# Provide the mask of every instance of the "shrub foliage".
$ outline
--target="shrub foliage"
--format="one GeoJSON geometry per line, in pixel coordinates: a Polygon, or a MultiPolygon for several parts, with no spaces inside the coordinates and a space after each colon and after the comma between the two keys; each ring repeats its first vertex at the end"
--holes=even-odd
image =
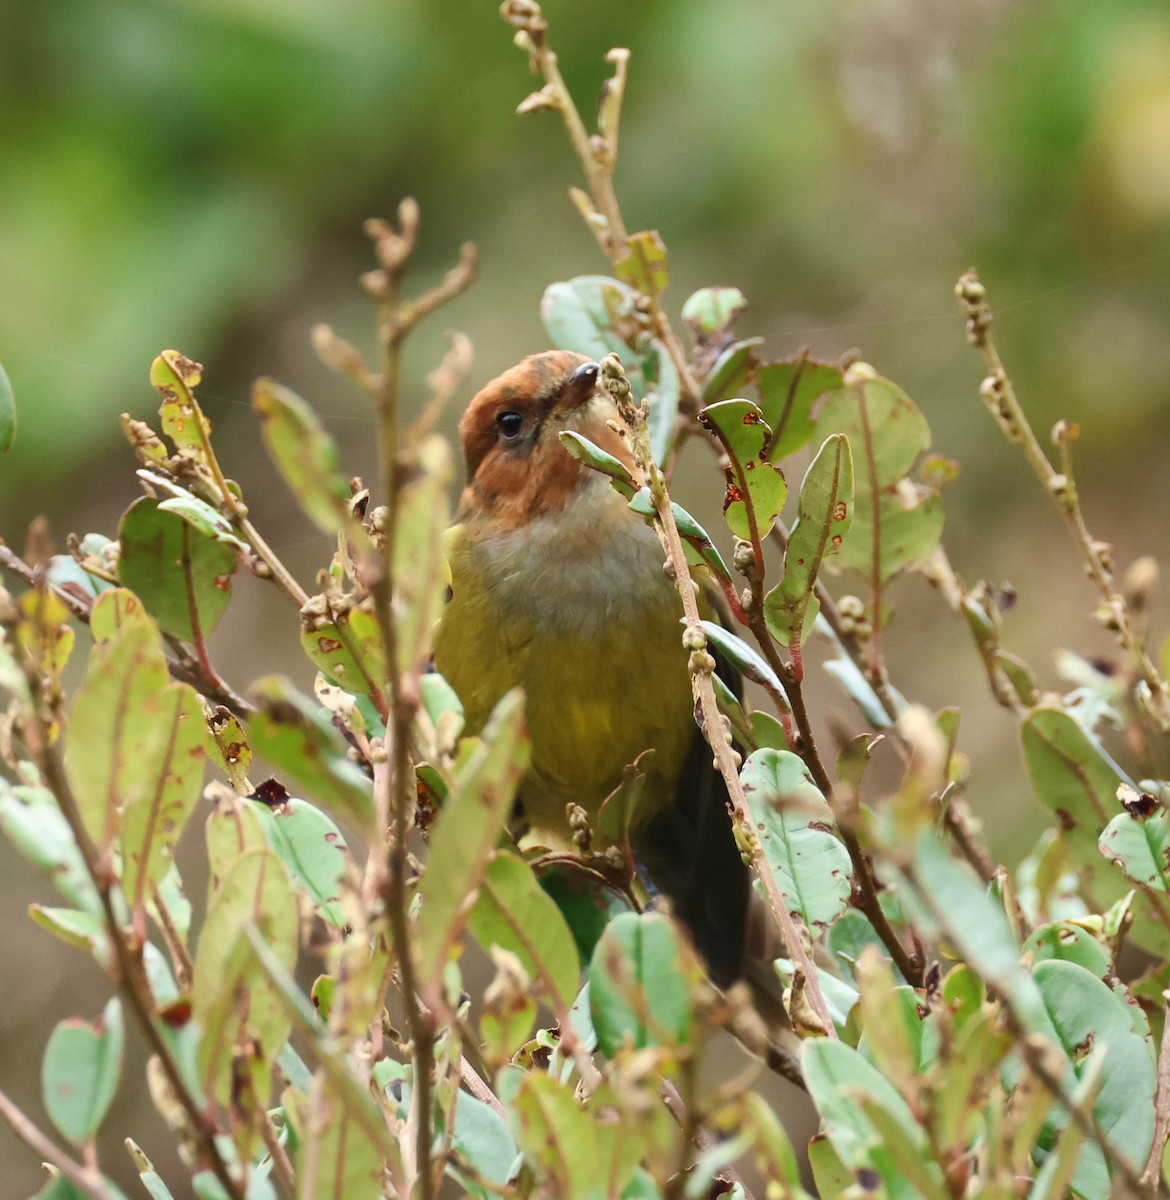
{"type": "MultiPolygon", "coordinates": [[[[943,547],[943,489],[958,468],[931,450],[926,417],[900,388],[863,361],[819,362],[805,349],[777,360],[735,329],[747,306],[737,289],[713,285],[688,298],[676,324],[663,303],[669,260],[657,232],[627,232],[612,184],[628,53],[614,49],[593,135],[566,90],[537,4],[508,0],[502,12],[543,83],[519,107],[561,115],[588,184],[570,193],[611,269],[549,286],[541,310],[552,343],[596,357],[637,451],[635,473],[578,435],[565,443],[657,531],[683,601],[696,709],[731,798],[730,820],[785,953],[769,965],[785,1014],[762,1014],[745,986],[716,991],[671,915],[593,860],[521,854],[505,830],[527,751],[522,695],[506,695],[480,736],[465,736],[459,698],[429,666],[431,633],[443,607],[453,453],[433,423],[466,372],[467,343],[456,337],[415,423],[399,423],[399,359],[412,326],[472,282],[472,249],[433,292],[404,297],[419,212],[405,201],[394,224],[369,222],[377,265],[362,281],[376,305],[382,360],[372,365],[325,326],[313,335],[319,354],[367,395],[378,419],[380,479],[348,482],[328,433],[307,401],[273,380],[258,380],[252,399],[269,456],[323,539],[323,568],[308,594],[248,517],[247,486],[224,477],[198,396],[200,365],[169,349],[152,362],[158,422],[123,418],[142,490],[112,537],[90,532],[56,555],[38,528],[21,556],[1,542],[0,826],[53,883],[60,903],[29,907],[40,930],[95,958],[110,980],[110,998],[56,1027],[42,1055],[47,1134],[0,1092],[0,1114],[52,1171],[45,1196],[120,1196],[94,1141],[119,1085],[127,1027],[150,1048],[146,1083],[190,1170],[190,1181],[164,1181],[132,1138],[125,1146],[152,1197],[436,1197],[444,1185],[474,1197],[801,1197],[811,1178],[821,1196],[1036,1197],[1158,1194],[1170,1121],[1170,1059],[1162,1042],[1170,977],[1166,783],[1156,779],[1170,729],[1170,688],[1142,624],[1155,569],[1143,559],[1120,579],[1080,508],[1071,461],[1075,425],[1056,426],[1054,463],[1031,429],[991,339],[991,309],[974,271],[956,286],[971,343],[987,363],[982,399],[1064,517],[1121,654],[1114,673],[1066,652],[1072,692],[1042,693],[1026,663],[1000,645],[1010,595],[957,578],[943,547]],[[884,650],[892,581],[909,575],[939,590],[971,636],[993,697],[1016,718],[1030,783],[1053,823],[1014,874],[992,860],[963,796],[973,766],[958,749],[958,710],[928,711],[901,694],[884,650]],[[241,688],[207,648],[238,587],[276,586],[300,619],[287,658],[317,669],[311,697],[281,674],[241,688]],[[681,447],[691,438],[707,444],[728,527],[713,538],[667,494],[681,447]],[[800,1084],[816,1107],[821,1131],[798,1151],[756,1084],[770,1067],[800,1084]],[[209,884],[202,912],[187,902],[174,851],[190,824],[203,826],[209,884]],[[851,705],[829,739],[804,699],[807,669],[829,672],[851,705]],[[738,1037],[758,1065],[709,1085],[701,1069],[720,1030],[738,1037]],[[729,629],[699,619],[691,578],[715,579],[735,617],[729,629]],[[742,702],[716,679],[713,650],[752,683],[742,702]],[[462,975],[472,940],[491,962],[485,987],[462,975]],[[892,789],[866,767],[880,756],[896,769],[892,789]]],[[[0,451],[15,439],[14,397],[0,371],[0,451]]]]}

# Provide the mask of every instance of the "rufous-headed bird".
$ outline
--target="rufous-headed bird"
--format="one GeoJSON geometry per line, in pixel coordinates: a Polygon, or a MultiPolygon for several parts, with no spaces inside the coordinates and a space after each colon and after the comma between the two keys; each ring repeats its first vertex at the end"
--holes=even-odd
{"type": "Polygon", "coordinates": [[[459,425],[468,478],[448,547],[452,592],[434,644],[436,666],[462,699],[469,731],[480,730],[496,702],[512,687],[523,687],[533,756],[517,798],[531,844],[571,849],[566,805],[581,805],[596,831],[600,806],[622,780],[624,768],[647,749],[645,791],[633,814],[629,840],[641,865],[687,927],[715,982],[726,985],[741,974],[749,894],[748,873],[733,839],[724,786],[693,717],[687,652],[682,645],[681,602],[664,569],[663,553],[656,535],[602,476],[568,454],[558,434],[574,430],[635,470],[613,401],[597,387],[599,364],[568,351],[533,354],[478,391],[459,425]]]}

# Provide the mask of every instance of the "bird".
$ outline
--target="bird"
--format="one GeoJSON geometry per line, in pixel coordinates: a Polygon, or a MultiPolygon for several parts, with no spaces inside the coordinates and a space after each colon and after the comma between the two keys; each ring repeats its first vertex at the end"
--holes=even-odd
{"type": "MultiPolygon", "coordinates": [[[[434,665],[461,698],[468,732],[482,730],[495,704],[513,687],[523,688],[532,754],[516,800],[526,844],[573,852],[568,807],[584,809],[594,834],[593,849],[616,843],[616,835],[599,833],[601,807],[635,761],[646,776],[641,800],[630,818],[628,842],[651,895],[666,895],[717,986],[726,987],[742,975],[750,879],[728,817],[726,789],[695,721],[681,604],[656,534],[602,475],[568,453],[559,435],[574,430],[638,474],[615,404],[599,385],[599,363],[568,350],[531,354],[475,394],[458,427],[468,477],[447,543],[451,591],[435,636],[434,665]]],[[[712,584],[699,597],[705,617],[717,614],[712,584]]],[[[738,686],[726,663],[719,665],[724,681],[738,686]]]]}

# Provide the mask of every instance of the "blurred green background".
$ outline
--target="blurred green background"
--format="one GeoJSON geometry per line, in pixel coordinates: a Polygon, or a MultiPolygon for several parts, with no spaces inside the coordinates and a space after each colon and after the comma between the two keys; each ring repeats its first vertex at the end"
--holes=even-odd
{"type": "MultiPolygon", "coordinates": [[[[1165,461],[1170,435],[1170,18],[1165,1],[1007,0],[656,0],[549,0],[545,7],[568,82],[590,110],[613,44],[633,50],[617,184],[630,229],[657,227],[671,252],[671,310],[703,284],[737,284],[753,304],[738,329],[766,335],[777,357],[806,344],[824,358],[852,348],[906,388],[928,415],[938,451],[962,460],[963,474],[947,493],[949,553],[965,579],[1011,580],[1021,594],[1005,639],[1055,688],[1051,650],[1063,642],[1090,654],[1113,649],[1087,616],[1093,599],[1056,516],[978,401],[979,360],[967,346],[951,290],[961,270],[976,263],[997,309],[996,337],[1018,388],[1042,435],[1059,416],[1080,421],[1079,481],[1094,533],[1115,543],[1119,563],[1164,548],[1170,512],[1165,461]]],[[[371,310],[354,281],[371,262],[360,222],[413,194],[424,212],[416,286],[434,283],[468,238],[481,250],[480,281],[412,343],[407,392],[413,404],[453,325],[474,340],[473,386],[545,343],[537,306],[546,283],[605,267],[564,193],[579,175],[556,117],[512,115],[534,82],[491,0],[57,0],[4,6],[0,39],[0,355],[19,401],[18,444],[0,463],[0,533],[19,548],[29,519],[46,512],[56,533],[110,532],[135,494],[132,458],[118,436],[117,414],[153,415],[146,369],[158,350],[173,346],[206,364],[203,398],[226,470],[245,481],[256,522],[306,584],[328,555],[267,467],[247,399],[251,378],[270,373],[309,397],[336,433],[351,473],[371,473],[373,426],[359,397],[313,358],[306,335],[319,319],[370,349],[371,310]]],[[[1029,801],[1009,718],[991,706],[965,634],[921,584],[900,585],[889,651],[896,682],[912,699],[964,707],[963,745],[976,764],[971,796],[998,853],[1016,862],[1042,822],[1029,801]]],[[[79,1005],[92,1017],[107,993],[96,971],[25,923],[23,904],[51,893],[1,846],[0,1084],[37,1108],[36,1073],[47,1028],[79,1005]]],[[[211,647],[237,684],[282,666],[294,619],[274,593],[241,579],[234,606],[211,647]]],[[[36,1163],[0,1131],[0,1196],[25,1197],[37,1187],[36,1163]]],[[[165,1173],[169,1141],[139,1108],[113,1112],[111,1129],[138,1133],[165,1173]]],[[[720,491],[699,455],[686,461],[678,495],[708,512],[720,491]]],[[[131,1184],[112,1143],[108,1161],[131,1184]]]]}

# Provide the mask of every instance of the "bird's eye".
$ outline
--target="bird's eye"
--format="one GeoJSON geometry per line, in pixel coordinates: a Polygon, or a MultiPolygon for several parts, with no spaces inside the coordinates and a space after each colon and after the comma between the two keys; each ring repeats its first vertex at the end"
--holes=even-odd
{"type": "Polygon", "coordinates": [[[505,441],[513,441],[520,435],[523,425],[523,417],[521,413],[514,411],[504,411],[496,416],[496,425],[501,435],[505,441]]]}

